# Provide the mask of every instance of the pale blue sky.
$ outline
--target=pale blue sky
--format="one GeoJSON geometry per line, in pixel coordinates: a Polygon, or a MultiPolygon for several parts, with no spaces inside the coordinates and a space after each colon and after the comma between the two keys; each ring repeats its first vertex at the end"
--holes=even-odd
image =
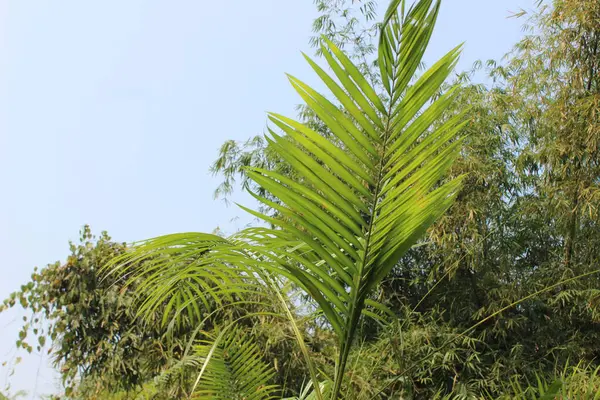
{"type": "MultiPolygon", "coordinates": [[[[4,298],[26,281],[34,267],[66,258],[69,240],[77,240],[79,227],[88,222],[95,231],[106,230],[118,241],[129,241],[177,231],[211,231],[219,225],[230,231],[239,228],[242,222],[228,222],[242,212],[212,199],[218,180],[207,171],[224,139],[244,140],[264,130],[266,110],[294,116],[294,106],[299,101],[285,79],[285,71],[309,82],[317,82],[299,53],[312,50],[308,46],[311,24],[316,14],[312,0],[259,0],[249,1],[155,0],[0,0],[0,255],[0,298],[4,298]]],[[[531,7],[534,0],[445,0],[428,57],[429,62],[464,40],[467,44],[458,70],[468,69],[475,59],[500,58],[521,36],[520,21],[505,18],[514,10],[531,7]]],[[[31,394],[50,393],[55,385],[53,375],[39,355],[28,356],[13,377],[8,378],[6,368],[0,368],[0,389],[10,380],[14,389],[27,389],[31,394]]],[[[0,315],[0,362],[15,356],[14,343],[21,314],[14,312],[0,315]]]]}

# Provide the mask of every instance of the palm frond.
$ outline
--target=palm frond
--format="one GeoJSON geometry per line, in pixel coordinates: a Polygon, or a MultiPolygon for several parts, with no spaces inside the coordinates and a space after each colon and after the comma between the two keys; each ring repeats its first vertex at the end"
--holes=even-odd
{"type": "Polygon", "coordinates": [[[335,78],[306,56],[308,62],[339,103],[342,109],[295,77],[290,77],[290,82],[307,104],[331,130],[332,138],[326,139],[306,126],[277,114],[269,114],[270,120],[283,134],[271,130],[266,138],[270,145],[294,170],[302,181],[293,182],[274,172],[256,168],[248,170],[249,177],[281,201],[279,205],[254,193],[255,198],[278,211],[283,218],[276,219],[248,210],[255,215],[276,226],[262,243],[266,248],[277,249],[271,239],[299,238],[306,246],[291,255],[287,249],[279,254],[288,261],[280,264],[318,302],[340,339],[340,356],[334,393],[338,391],[348,352],[368,295],[389,272],[399,259],[451,204],[460,184],[460,179],[440,183],[460,151],[461,141],[456,137],[464,123],[460,115],[433,127],[453,98],[454,90],[432,101],[458,60],[459,48],[452,50],[411,85],[411,81],[427,46],[439,11],[439,1],[420,0],[402,16],[397,8],[405,9],[403,1],[395,2],[386,15],[380,42],[379,64],[387,96],[379,96],[348,58],[331,42],[324,40],[322,52],[335,78]]]}
{"type": "Polygon", "coordinates": [[[275,370],[263,361],[258,346],[251,340],[249,336],[238,329],[233,329],[219,334],[211,340],[195,347],[194,354],[197,364],[201,366],[199,379],[191,396],[195,399],[231,400],[233,399],[258,400],[275,398],[280,391],[279,387],[268,383],[275,374],[275,370]]]}
{"type": "Polygon", "coordinates": [[[236,248],[229,240],[213,234],[193,233],[179,233],[151,239],[139,243],[129,251],[114,259],[107,267],[110,273],[118,273],[132,282],[137,281],[140,301],[139,313],[149,318],[154,316],[158,309],[162,310],[162,323],[175,322],[184,315],[193,323],[198,323],[208,313],[223,306],[223,304],[239,302],[245,295],[259,293],[263,287],[257,280],[253,267],[231,258],[237,257],[236,248]]]}

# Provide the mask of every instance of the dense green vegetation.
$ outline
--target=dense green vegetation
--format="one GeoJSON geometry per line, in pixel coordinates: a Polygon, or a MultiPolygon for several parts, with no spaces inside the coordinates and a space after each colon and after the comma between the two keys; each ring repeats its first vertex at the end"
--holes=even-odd
{"type": "Polygon", "coordinates": [[[235,189],[247,189],[260,203],[258,211],[242,207],[257,218],[255,226],[226,237],[218,234],[183,233],[152,239],[133,246],[113,242],[105,233],[96,238],[84,227],[80,245],[72,244],[68,261],[35,271],[32,280],[6,300],[1,309],[19,304],[31,311],[16,344],[27,351],[49,349],[65,382],[65,398],[352,399],[600,398],[600,212],[600,3],[592,0],[556,0],[525,16],[527,35],[502,62],[477,63],[472,71],[451,75],[461,48],[454,49],[428,69],[421,61],[440,9],[438,0],[393,1],[380,23],[375,23],[375,1],[318,0],[312,43],[322,63],[306,58],[332,96],[326,98],[293,76],[289,80],[304,101],[297,121],[271,113],[269,133],[243,143],[225,142],[212,169],[224,178],[215,195],[226,197],[235,189]],[[474,75],[487,75],[487,85],[471,82],[474,75]]]}

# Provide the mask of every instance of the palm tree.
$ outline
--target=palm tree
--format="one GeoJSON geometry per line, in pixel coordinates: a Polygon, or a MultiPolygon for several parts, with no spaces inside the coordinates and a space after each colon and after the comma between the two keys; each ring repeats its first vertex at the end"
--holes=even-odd
{"type": "MultiPolygon", "coordinates": [[[[202,233],[184,233],[165,236],[145,241],[116,263],[126,269],[139,259],[153,260],[149,269],[144,270],[145,284],[140,288],[150,295],[145,307],[175,298],[179,308],[210,297],[217,301],[224,296],[243,293],[250,277],[256,278],[252,284],[266,284],[273,277],[284,278],[298,285],[314,300],[338,339],[339,351],[330,397],[339,398],[349,353],[363,314],[375,315],[384,308],[369,297],[402,256],[450,206],[460,186],[461,179],[443,180],[461,149],[462,139],[458,136],[464,123],[464,113],[441,122],[440,117],[454,99],[455,87],[440,95],[442,86],[457,62],[461,46],[450,51],[416,80],[415,75],[432,34],[440,7],[440,0],[419,0],[409,8],[403,0],[392,0],[381,25],[378,59],[382,88],[373,87],[344,53],[332,42],[324,38],[321,50],[332,74],[328,73],[307,56],[307,61],[334,96],[339,106],[295,77],[289,76],[291,84],[308,106],[326,125],[331,134],[325,137],[296,121],[275,113],[268,114],[272,124],[266,139],[271,147],[294,170],[294,179],[266,169],[253,168],[248,171],[249,177],[271,194],[270,198],[251,193],[262,204],[278,212],[275,217],[242,207],[271,226],[246,229],[228,238],[202,233]]],[[[323,397],[313,369],[312,379],[317,399],[323,397]]]]}

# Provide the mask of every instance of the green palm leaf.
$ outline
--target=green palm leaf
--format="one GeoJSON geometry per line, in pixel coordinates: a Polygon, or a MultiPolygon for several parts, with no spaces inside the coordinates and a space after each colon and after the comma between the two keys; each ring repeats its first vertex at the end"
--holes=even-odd
{"type": "Polygon", "coordinates": [[[248,294],[255,294],[261,291],[262,285],[258,283],[253,272],[254,265],[249,266],[239,260],[239,256],[230,250],[232,241],[212,234],[194,233],[180,233],[149,239],[139,244],[130,251],[112,260],[109,266],[111,273],[118,273],[129,278],[129,283],[137,281],[141,302],[138,313],[149,318],[153,317],[158,309],[165,309],[161,323],[166,324],[172,316],[171,324],[176,323],[184,314],[191,323],[198,323],[211,311],[223,307],[225,303],[235,303],[248,294]],[[235,256],[235,263],[229,262],[235,256]]]}
{"type": "Polygon", "coordinates": [[[157,378],[157,384],[163,384],[183,374],[195,373],[197,379],[188,396],[193,399],[230,400],[235,399],[256,400],[273,399],[280,391],[280,387],[268,383],[275,374],[274,369],[264,362],[258,347],[249,336],[239,329],[231,329],[222,331],[213,337],[194,346],[192,354],[186,356],[157,378]]]}
{"type": "Polygon", "coordinates": [[[267,141],[301,178],[301,182],[293,183],[267,170],[251,169],[248,176],[280,200],[281,205],[255,195],[264,204],[277,210],[284,218],[276,219],[254,214],[277,226],[262,243],[267,248],[274,248],[271,238],[284,239],[290,235],[302,239],[307,248],[299,248],[293,256],[282,254],[290,263],[282,264],[320,305],[340,340],[340,354],[334,392],[338,394],[349,350],[368,295],[389,272],[398,260],[450,205],[459,187],[460,179],[439,184],[459,152],[461,140],[456,137],[462,126],[461,116],[432,128],[453,97],[453,90],[425,107],[439,91],[457,61],[459,48],[452,50],[417,80],[413,85],[409,85],[427,47],[439,9],[439,2],[421,0],[402,15],[396,9],[405,2],[396,1],[388,11],[381,35],[379,60],[386,96],[380,96],[358,73],[356,68],[333,43],[325,40],[322,51],[337,81],[307,56],[309,63],[343,108],[339,109],[334,103],[294,77],[289,77],[293,86],[311,109],[326,123],[333,136],[329,141],[301,124],[275,114],[270,114],[270,119],[284,135],[270,131],[267,141]],[[316,270],[314,266],[316,260],[323,261],[316,270]]]}
{"type": "Polygon", "coordinates": [[[278,386],[267,384],[275,374],[275,370],[263,361],[258,346],[246,335],[242,331],[234,329],[220,334],[212,341],[196,347],[195,351],[196,355],[203,363],[203,372],[196,390],[191,397],[198,399],[229,400],[234,399],[255,400],[272,399],[279,391],[278,386]]]}

